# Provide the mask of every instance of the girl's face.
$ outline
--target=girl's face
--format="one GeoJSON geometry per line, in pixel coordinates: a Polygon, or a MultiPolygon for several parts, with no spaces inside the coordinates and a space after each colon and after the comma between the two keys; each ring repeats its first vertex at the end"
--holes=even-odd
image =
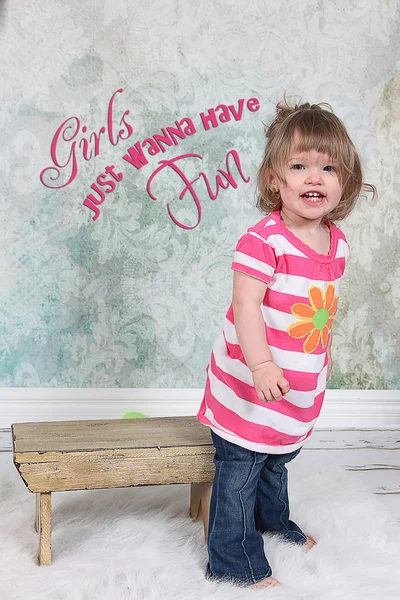
{"type": "Polygon", "coordinates": [[[282,199],[282,207],[290,216],[320,223],[325,215],[331,212],[339,203],[342,194],[342,190],[339,180],[336,165],[328,155],[312,150],[300,153],[294,148],[290,153],[285,166],[285,174],[286,184],[284,185],[271,174],[270,186],[279,191],[282,199]]]}

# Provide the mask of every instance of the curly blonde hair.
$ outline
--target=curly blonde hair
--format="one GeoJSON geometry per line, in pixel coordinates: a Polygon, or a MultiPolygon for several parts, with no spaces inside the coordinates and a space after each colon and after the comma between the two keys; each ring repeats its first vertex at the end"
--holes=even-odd
{"type": "Polygon", "coordinates": [[[276,105],[276,116],[270,125],[265,128],[267,142],[263,159],[257,175],[257,185],[258,189],[257,206],[264,212],[269,213],[282,208],[282,200],[279,191],[274,191],[269,182],[269,177],[272,173],[284,186],[286,184],[285,175],[285,168],[296,133],[299,141],[296,147],[297,153],[306,152],[313,149],[318,152],[328,154],[337,164],[338,176],[342,189],[342,196],[337,207],[324,217],[324,221],[338,221],[344,219],[353,209],[358,199],[361,190],[369,191],[373,193],[372,200],[377,194],[376,186],[362,182],[362,170],[359,155],[345,128],[343,122],[334,114],[330,105],[326,103],[312,104],[306,103],[298,105],[290,106],[285,99],[276,105]],[[321,106],[326,106],[330,110],[324,110],[321,106]]]}

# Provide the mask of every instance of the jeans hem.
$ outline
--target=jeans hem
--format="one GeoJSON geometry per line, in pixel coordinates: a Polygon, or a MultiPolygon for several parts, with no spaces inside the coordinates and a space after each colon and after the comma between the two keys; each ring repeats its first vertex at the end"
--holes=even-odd
{"type": "Polygon", "coordinates": [[[223,575],[219,576],[211,572],[209,565],[207,565],[206,572],[206,578],[213,581],[229,583],[234,583],[245,587],[250,586],[259,582],[271,576],[272,574],[272,570],[271,568],[263,575],[258,578],[254,577],[250,579],[240,579],[239,577],[230,575],[223,575]]]}
{"type": "Polygon", "coordinates": [[[304,545],[307,541],[307,536],[303,533],[294,531],[290,533],[289,529],[287,533],[277,530],[276,531],[270,530],[266,531],[258,530],[261,535],[266,535],[279,536],[285,540],[285,541],[299,545],[304,545]],[[292,533],[296,536],[300,536],[296,539],[289,534],[292,533]]]}

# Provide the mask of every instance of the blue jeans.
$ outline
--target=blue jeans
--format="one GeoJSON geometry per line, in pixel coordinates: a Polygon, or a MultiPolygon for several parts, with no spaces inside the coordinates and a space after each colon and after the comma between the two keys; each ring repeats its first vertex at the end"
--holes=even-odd
{"type": "Polygon", "coordinates": [[[262,533],[278,533],[291,542],[302,544],[306,543],[306,537],[299,527],[289,519],[289,505],[287,483],[288,479],[285,465],[298,455],[301,449],[285,454],[266,454],[248,450],[225,440],[211,431],[212,440],[216,450],[214,460],[216,470],[211,497],[208,542],[209,561],[207,567],[207,576],[219,579],[231,580],[250,585],[272,575],[272,571],[264,552],[262,533]]]}

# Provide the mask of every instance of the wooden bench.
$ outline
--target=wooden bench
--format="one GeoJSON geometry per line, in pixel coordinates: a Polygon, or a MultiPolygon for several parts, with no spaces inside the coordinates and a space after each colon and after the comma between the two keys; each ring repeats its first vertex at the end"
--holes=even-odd
{"type": "Polygon", "coordinates": [[[207,533],[211,487],[215,471],[213,461],[214,451],[209,430],[194,417],[158,418],[56,422],[18,423],[12,425],[13,452],[14,464],[28,489],[36,494],[36,529],[39,534],[39,565],[51,565],[51,493],[59,491],[187,483],[191,483],[190,514],[194,519],[203,519],[205,538],[207,533]]]}

